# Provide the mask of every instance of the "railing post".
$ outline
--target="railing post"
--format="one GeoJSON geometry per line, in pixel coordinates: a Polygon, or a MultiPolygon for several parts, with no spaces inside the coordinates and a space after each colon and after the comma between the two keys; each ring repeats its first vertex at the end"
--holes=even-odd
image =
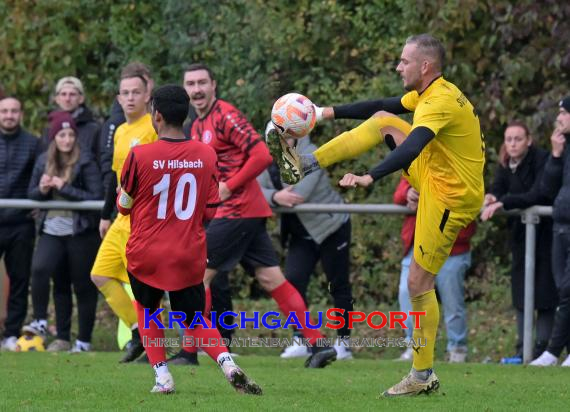
{"type": "Polygon", "coordinates": [[[536,226],[539,222],[540,218],[536,211],[531,207],[523,212],[521,216],[522,221],[525,225],[525,269],[524,292],[524,323],[523,346],[523,361],[525,364],[532,361],[533,353],[533,334],[534,312],[535,280],[535,262],[536,240],[536,226]]]}

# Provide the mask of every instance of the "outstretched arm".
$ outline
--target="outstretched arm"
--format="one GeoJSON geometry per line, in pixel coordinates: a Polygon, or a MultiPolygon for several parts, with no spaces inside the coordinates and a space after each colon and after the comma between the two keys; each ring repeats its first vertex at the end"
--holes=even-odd
{"type": "Polygon", "coordinates": [[[401,102],[401,96],[397,96],[388,98],[364,101],[342,105],[321,108],[316,106],[317,120],[326,119],[367,119],[379,111],[386,111],[395,114],[400,114],[409,113],[410,111],[403,106],[401,102]]]}

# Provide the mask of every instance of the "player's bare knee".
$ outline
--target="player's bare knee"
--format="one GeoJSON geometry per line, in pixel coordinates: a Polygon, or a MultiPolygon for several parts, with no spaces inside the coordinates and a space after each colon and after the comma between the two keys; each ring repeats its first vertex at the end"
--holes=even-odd
{"type": "Polygon", "coordinates": [[[410,268],[410,271],[408,279],[408,291],[411,298],[418,296],[430,290],[434,289],[435,285],[435,276],[429,272],[422,268],[414,262],[413,262],[410,268]]]}
{"type": "Polygon", "coordinates": [[[93,274],[91,274],[91,279],[94,284],[95,284],[97,288],[101,288],[103,285],[109,281],[109,278],[93,274]]]}
{"type": "Polygon", "coordinates": [[[377,111],[379,112],[374,113],[373,117],[398,117],[392,113],[385,111],[377,111]]]}
{"type": "Polygon", "coordinates": [[[285,278],[280,268],[276,266],[277,267],[265,267],[257,268],[255,272],[256,277],[262,287],[265,291],[269,292],[273,290],[285,282],[285,278]]]}

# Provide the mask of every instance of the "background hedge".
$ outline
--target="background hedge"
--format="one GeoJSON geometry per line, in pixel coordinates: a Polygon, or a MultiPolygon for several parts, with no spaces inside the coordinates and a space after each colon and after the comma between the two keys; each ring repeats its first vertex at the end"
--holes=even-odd
{"type": "MultiPolygon", "coordinates": [[[[359,0],[348,2],[329,0],[303,0],[284,2],[253,0],[213,1],[207,0],[179,1],[53,0],[1,0],[0,5],[0,82],[6,91],[21,98],[25,102],[26,127],[38,133],[45,124],[55,82],[62,76],[75,75],[84,82],[88,105],[104,118],[116,91],[119,68],[131,60],[141,60],[150,66],[158,83],[180,83],[184,65],[198,60],[211,65],[217,76],[219,95],[238,106],[261,132],[275,98],[289,91],[300,91],[320,105],[402,94],[403,90],[395,69],[403,42],[411,34],[431,32],[446,44],[448,60],[444,75],[459,86],[478,109],[488,144],[488,169],[492,171],[504,126],[512,117],[526,120],[541,146],[548,147],[558,99],[568,94],[568,72],[570,68],[570,4],[552,0],[487,1],[471,0],[407,1],[359,0]]],[[[400,253],[399,232],[401,218],[369,215],[354,217],[353,256],[353,277],[356,300],[372,302],[396,300],[400,253]]],[[[474,241],[474,264],[468,279],[467,293],[470,298],[491,301],[508,297],[508,250],[504,220],[480,225],[474,241]]],[[[397,181],[396,175],[371,189],[343,193],[348,202],[389,203],[397,181]]],[[[330,173],[335,179],[348,170],[363,171],[383,155],[376,152],[331,168],[330,173]]],[[[313,139],[322,143],[355,123],[341,122],[317,127],[313,139]]],[[[234,280],[236,289],[246,294],[250,279],[239,274],[234,280]]],[[[323,283],[313,285],[314,296],[325,299],[323,283]]]]}

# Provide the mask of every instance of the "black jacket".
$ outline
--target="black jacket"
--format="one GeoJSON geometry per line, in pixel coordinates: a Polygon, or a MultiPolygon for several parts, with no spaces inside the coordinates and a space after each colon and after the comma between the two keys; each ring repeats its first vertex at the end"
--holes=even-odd
{"type": "MultiPolygon", "coordinates": [[[[35,161],[39,152],[39,139],[29,133],[20,127],[14,134],[6,135],[0,132],[0,198],[5,199],[23,199],[27,198],[27,192],[35,161]]],[[[0,208],[0,226],[23,223],[32,221],[29,210],[9,208],[0,208]]]]}
{"type": "MultiPolygon", "coordinates": [[[[65,184],[59,192],[60,196],[70,201],[97,200],[102,199],[103,193],[102,181],[99,169],[94,159],[88,156],[82,156],[74,168],[72,175],[72,182],[65,184]]],[[[28,191],[28,196],[30,199],[43,201],[53,199],[53,193],[54,189],[45,195],[40,192],[39,188],[39,184],[41,177],[44,173],[46,164],[47,154],[44,153],[39,156],[34,168],[28,191]]],[[[73,211],[73,231],[75,236],[88,230],[98,228],[99,220],[99,213],[91,211],[73,211]]],[[[42,210],[38,219],[39,227],[39,232],[41,232],[48,211],[42,210]]]]}
{"type": "MultiPolygon", "coordinates": [[[[71,113],[76,123],[78,131],[78,139],[83,156],[84,155],[88,154],[94,158],[99,165],[100,159],[99,147],[100,125],[95,119],[92,112],[88,107],[82,105],[72,113],[71,113]]],[[[49,128],[45,128],[42,134],[42,152],[46,151],[50,141],[48,135],[49,128]]]]}
{"type": "Polygon", "coordinates": [[[123,111],[117,100],[115,99],[111,108],[110,116],[103,124],[101,128],[99,141],[100,145],[100,166],[103,177],[104,187],[106,189],[111,179],[113,173],[112,166],[114,147],[114,136],[118,127],[126,121],[123,111]]]}
{"type": "Polygon", "coordinates": [[[541,189],[543,194],[554,200],[553,207],[553,219],[555,223],[560,224],[570,225],[570,150],[567,145],[570,139],[570,134],[565,135],[567,143],[565,150],[560,158],[549,157],[546,163],[544,173],[541,184],[541,189]]]}
{"type": "MultiPolygon", "coordinates": [[[[509,167],[498,166],[490,192],[497,197],[504,205],[504,209],[508,210],[517,208],[522,209],[535,205],[551,205],[551,200],[543,194],[540,188],[545,164],[548,157],[548,152],[542,149],[531,146],[527,155],[513,174],[509,167]]],[[[535,309],[547,309],[557,307],[557,293],[553,278],[551,266],[552,218],[541,217],[541,223],[537,225],[536,242],[535,289],[535,309]]],[[[521,221],[520,216],[508,218],[511,231],[512,269],[512,297],[514,306],[518,309],[522,310],[524,306],[525,238],[525,226],[521,221]]]]}

